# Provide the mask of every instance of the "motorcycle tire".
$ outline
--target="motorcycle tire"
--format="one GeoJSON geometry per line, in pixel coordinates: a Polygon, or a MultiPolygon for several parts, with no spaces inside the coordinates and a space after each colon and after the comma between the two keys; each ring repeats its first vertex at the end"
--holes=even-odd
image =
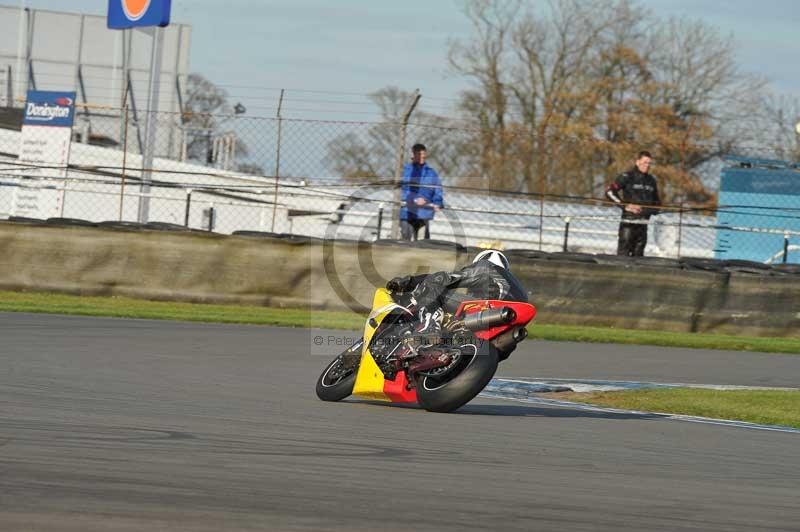
{"type": "Polygon", "coordinates": [[[470,401],[482,391],[495,374],[498,364],[498,352],[491,343],[473,338],[469,343],[463,344],[459,348],[462,352],[462,358],[457,362],[462,366],[450,369],[439,378],[430,374],[421,374],[416,376],[416,388],[418,403],[427,411],[444,413],[454,411],[470,401]]]}
{"type": "Polygon", "coordinates": [[[351,395],[353,390],[358,369],[358,365],[353,368],[343,368],[343,357],[350,351],[346,351],[335,358],[325,369],[318,379],[316,386],[316,393],[319,399],[326,401],[339,401],[351,395]]]}

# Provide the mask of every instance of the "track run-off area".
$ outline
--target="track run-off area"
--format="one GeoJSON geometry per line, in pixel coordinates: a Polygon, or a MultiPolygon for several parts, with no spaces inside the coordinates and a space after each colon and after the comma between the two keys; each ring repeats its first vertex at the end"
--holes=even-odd
{"type": "MultiPolygon", "coordinates": [[[[669,418],[482,396],[453,414],[433,414],[414,407],[390,406],[357,400],[326,404],[315,398],[314,383],[327,362],[353,337],[353,333],[269,327],[0,313],[0,530],[119,531],[162,530],[653,530],[797,530],[800,522],[800,434],[686,422],[669,418]]],[[[498,380],[574,379],[796,388],[800,380],[800,356],[651,347],[526,341],[497,371],[498,380]]]]}

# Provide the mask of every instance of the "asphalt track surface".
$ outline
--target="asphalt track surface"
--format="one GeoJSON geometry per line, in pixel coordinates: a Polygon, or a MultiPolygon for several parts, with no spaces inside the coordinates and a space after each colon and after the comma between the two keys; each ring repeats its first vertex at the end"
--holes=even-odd
{"type": "MultiPolygon", "coordinates": [[[[665,419],[524,405],[496,399],[478,399],[454,414],[433,414],[418,409],[356,402],[324,403],[315,399],[314,382],[328,359],[313,342],[314,330],[15,314],[0,315],[0,530],[117,531],[166,530],[642,530],[800,530],[800,439],[799,435],[679,422],[665,419]]],[[[497,373],[507,377],[560,377],[754,385],[797,386],[800,374],[800,356],[528,341],[497,373]]]]}

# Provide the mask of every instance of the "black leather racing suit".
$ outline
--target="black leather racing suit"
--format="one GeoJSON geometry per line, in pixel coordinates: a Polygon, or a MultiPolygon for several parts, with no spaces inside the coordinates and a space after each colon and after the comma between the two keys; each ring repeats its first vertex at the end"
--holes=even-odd
{"type": "Polygon", "coordinates": [[[625,220],[636,220],[646,221],[653,215],[659,213],[660,198],[655,178],[650,173],[642,173],[635,167],[631,170],[619,175],[606,191],[606,196],[622,208],[622,222],[619,228],[618,255],[633,256],[643,256],[647,240],[647,223],[625,223],[625,220]],[[642,206],[642,211],[638,214],[624,210],[625,204],[634,204],[642,206]]]}
{"type": "Polygon", "coordinates": [[[387,284],[387,288],[403,292],[408,292],[413,290],[412,294],[416,300],[419,308],[432,310],[443,305],[443,298],[447,292],[461,288],[466,288],[471,299],[489,299],[528,302],[528,294],[517,278],[507,269],[501,268],[486,260],[482,260],[467,266],[456,272],[449,273],[443,271],[430,274],[410,277],[396,278],[387,284]]]}

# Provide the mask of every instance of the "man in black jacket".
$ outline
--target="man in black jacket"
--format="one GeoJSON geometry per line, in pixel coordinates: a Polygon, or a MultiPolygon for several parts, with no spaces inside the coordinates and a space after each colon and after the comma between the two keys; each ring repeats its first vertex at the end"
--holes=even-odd
{"type": "Polygon", "coordinates": [[[658,207],[661,203],[655,178],[648,173],[652,160],[651,154],[647,151],[640,151],[632,169],[619,175],[606,191],[606,197],[617,204],[622,210],[622,222],[619,227],[619,234],[617,254],[625,256],[643,256],[647,240],[647,221],[653,215],[659,212],[658,207]],[[626,219],[635,223],[625,223],[626,219]]]}

